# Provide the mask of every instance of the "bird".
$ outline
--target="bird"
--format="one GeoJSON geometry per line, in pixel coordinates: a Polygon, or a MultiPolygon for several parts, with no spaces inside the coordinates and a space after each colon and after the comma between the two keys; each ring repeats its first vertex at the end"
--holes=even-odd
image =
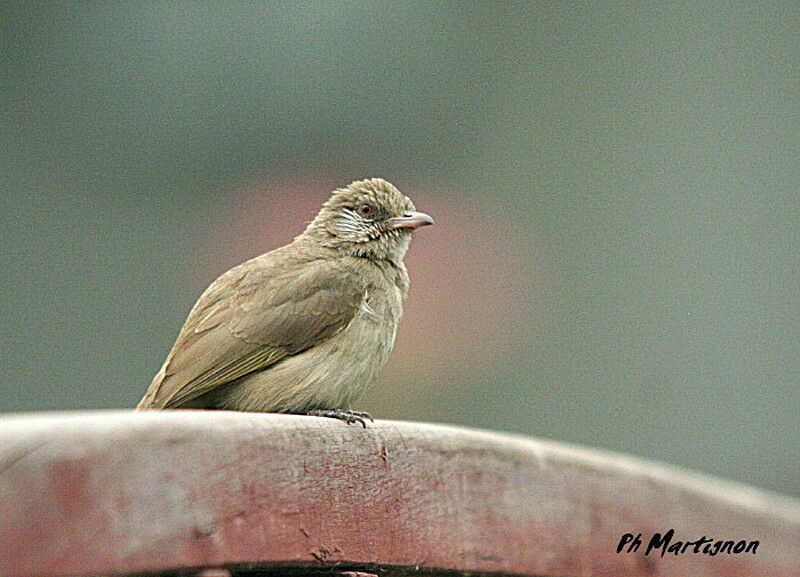
{"type": "Polygon", "coordinates": [[[414,229],[433,224],[432,216],[417,211],[411,200],[385,179],[369,178],[335,190],[303,232],[289,244],[248,260],[222,274],[204,291],[191,310],[173,346],[136,410],[193,408],[286,413],[328,417],[365,426],[371,415],[351,408],[390,357],[409,287],[409,277],[404,261],[414,229]]]}

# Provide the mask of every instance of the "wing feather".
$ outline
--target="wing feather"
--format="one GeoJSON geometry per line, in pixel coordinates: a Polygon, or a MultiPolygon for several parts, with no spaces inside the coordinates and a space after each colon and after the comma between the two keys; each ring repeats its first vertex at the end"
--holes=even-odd
{"type": "Polygon", "coordinates": [[[162,408],[180,407],[202,395],[253,372],[263,370],[285,358],[322,342],[344,329],[357,313],[363,299],[364,289],[358,277],[344,266],[328,259],[309,259],[300,262],[282,257],[280,250],[256,258],[224,274],[213,283],[200,298],[190,314],[162,368],[156,376],[139,407],[162,408]]]}

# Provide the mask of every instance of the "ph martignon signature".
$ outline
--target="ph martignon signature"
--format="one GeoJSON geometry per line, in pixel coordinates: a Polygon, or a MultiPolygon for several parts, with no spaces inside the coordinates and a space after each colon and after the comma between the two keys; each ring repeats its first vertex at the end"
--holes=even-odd
{"type": "MultiPolygon", "coordinates": [[[[701,554],[714,556],[720,553],[737,554],[750,553],[755,555],[760,542],[756,540],[715,540],[704,535],[696,540],[673,541],[675,530],[670,528],[665,534],[655,533],[650,538],[643,555],[648,555],[654,550],[659,551],[662,557],[668,553],[678,556],[686,553],[701,554]]],[[[617,549],[617,553],[625,552],[630,553],[637,552],[642,544],[642,534],[625,533],[620,539],[617,549]]]]}

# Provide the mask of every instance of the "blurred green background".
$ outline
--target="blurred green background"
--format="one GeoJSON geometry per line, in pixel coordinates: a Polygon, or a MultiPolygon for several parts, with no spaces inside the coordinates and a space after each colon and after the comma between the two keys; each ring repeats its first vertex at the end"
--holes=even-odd
{"type": "Polygon", "coordinates": [[[634,453],[800,496],[800,389],[798,247],[799,197],[797,2],[741,3],[397,3],[5,3],[0,4],[2,77],[0,241],[3,273],[0,411],[130,407],[136,403],[159,367],[191,305],[214,276],[244,259],[287,242],[311,219],[329,191],[360,177],[380,176],[392,181],[437,219],[437,225],[418,232],[407,260],[413,285],[393,359],[361,407],[381,417],[441,421],[524,433],[634,453]]]}

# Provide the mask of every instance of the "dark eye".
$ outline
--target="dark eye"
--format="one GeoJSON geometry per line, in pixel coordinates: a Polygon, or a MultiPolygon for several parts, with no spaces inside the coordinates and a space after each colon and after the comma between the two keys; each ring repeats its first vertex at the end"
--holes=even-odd
{"type": "Polygon", "coordinates": [[[366,217],[370,217],[374,214],[374,210],[372,206],[368,203],[363,203],[359,208],[359,212],[362,216],[366,217]]]}

